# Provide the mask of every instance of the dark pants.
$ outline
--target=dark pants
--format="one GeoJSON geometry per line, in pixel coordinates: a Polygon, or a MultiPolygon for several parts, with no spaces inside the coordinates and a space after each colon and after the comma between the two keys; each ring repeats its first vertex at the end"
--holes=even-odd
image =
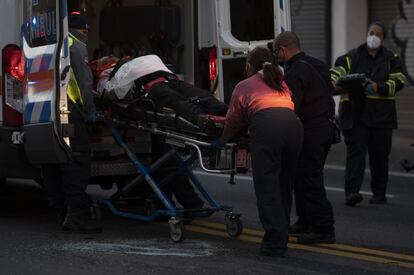
{"type": "Polygon", "coordinates": [[[193,123],[197,123],[197,116],[204,113],[224,116],[227,112],[227,105],[214,97],[211,92],[209,92],[182,81],[178,81],[172,80],[172,81],[157,83],[151,88],[148,94],[148,98],[152,99],[159,109],[165,107],[173,109],[177,112],[177,114],[183,117],[187,120],[193,123]],[[195,98],[199,98],[199,103],[196,102],[195,98]]]}
{"type": "Polygon", "coordinates": [[[333,130],[333,126],[327,120],[327,124],[322,124],[318,127],[313,127],[304,131],[304,140],[298,164],[297,174],[294,189],[297,215],[300,223],[310,228],[311,231],[324,234],[333,233],[334,229],[333,224],[334,224],[333,211],[332,207],[327,198],[324,186],[324,179],[323,170],[327,155],[331,145],[333,130]]]}
{"type": "Polygon", "coordinates": [[[303,135],[302,125],[296,115],[288,109],[282,108],[271,108],[257,112],[252,119],[250,127],[251,140],[250,149],[252,160],[253,178],[260,220],[265,231],[265,235],[263,239],[262,249],[267,249],[284,251],[287,247],[288,237],[288,229],[291,206],[291,194],[295,176],[297,161],[302,143],[303,135]]]}
{"type": "Polygon", "coordinates": [[[70,137],[70,144],[73,152],[72,161],[68,163],[63,164],[43,165],[42,170],[44,179],[44,183],[47,190],[51,207],[58,209],[61,209],[67,206],[73,209],[81,209],[90,205],[90,199],[85,191],[89,182],[91,161],[91,154],[88,135],[85,123],[81,114],[80,111],[70,104],[69,105],[70,114],[69,117],[69,122],[75,126],[74,137],[70,137]]]}
{"type": "MultiPolygon", "coordinates": [[[[181,173],[175,177],[172,181],[163,188],[163,190],[170,199],[174,195],[177,201],[185,208],[196,208],[200,207],[201,200],[190,181],[186,174],[181,173]]],[[[153,135],[151,136],[152,144],[152,155],[155,160],[159,158],[166,153],[172,148],[165,143],[165,138],[163,137],[153,135]]],[[[158,182],[165,178],[168,174],[173,172],[179,168],[179,165],[175,159],[174,159],[164,164],[163,168],[167,168],[166,171],[158,171],[153,174],[155,178],[158,182]]]]}
{"type": "Polygon", "coordinates": [[[369,128],[363,125],[358,125],[352,129],[343,131],[347,148],[345,186],[345,190],[346,194],[355,193],[359,193],[363,181],[365,168],[366,156],[367,150],[369,155],[369,161],[371,173],[371,189],[374,195],[381,196],[385,196],[388,179],[388,161],[392,143],[392,129],[385,129],[369,128]]]}

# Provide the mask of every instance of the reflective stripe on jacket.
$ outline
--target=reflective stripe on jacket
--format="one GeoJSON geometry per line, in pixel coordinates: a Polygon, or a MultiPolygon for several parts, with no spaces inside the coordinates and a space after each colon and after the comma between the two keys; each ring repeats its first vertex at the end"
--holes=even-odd
{"type": "MultiPolygon", "coordinates": [[[[81,94],[81,92],[73,71],[72,66],[70,69],[70,76],[67,87],[67,95],[70,100],[74,103],[79,103],[77,104],[83,105],[83,100],[81,94]]],[[[69,33],[69,37],[68,40],[69,44],[69,48],[73,46],[74,40],[77,40],[77,38],[73,36],[73,35],[69,33]]]]}
{"type": "Polygon", "coordinates": [[[357,48],[338,58],[335,63],[335,67],[331,68],[331,80],[336,81],[340,78],[348,74],[359,73],[364,73],[368,78],[377,83],[378,89],[378,93],[365,95],[365,91],[364,87],[354,91],[350,94],[342,95],[339,107],[339,117],[341,128],[345,130],[353,128],[355,124],[361,123],[367,127],[378,128],[397,128],[397,118],[395,100],[396,93],[402,89],[406,81],[404,74],[402,72],[402,64],[397,55],[384,47],[380,48],[375,56],[370,56],[365,43],[357,48]]]}

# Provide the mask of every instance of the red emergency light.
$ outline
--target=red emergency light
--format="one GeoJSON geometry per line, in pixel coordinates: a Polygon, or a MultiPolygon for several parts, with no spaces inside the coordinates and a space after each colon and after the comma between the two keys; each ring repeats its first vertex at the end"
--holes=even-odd
{"type": "Polygon", "coordinates": [[[217,58],[216,49],[217,48],[213,47],[209,49],[209,80],[212,81],[216,79],[217,75],[217,58]]]}
{"type": "Polygon", "coordinates": [[[23,117],[22,113],[17,109],[15,104],[22,104],[22,97],[23,93],[22,89],[24,77],[24,60],[22,56],[22,51],[17,45],[11,44],[5,47],[2,52],[3,83],[2,84],[4,88],[3,93],[3,111],[4,125],[9,126],[21,126],[23,123],[23,117]],[[20,97],[20,101],[14,98],[16,94],[20,97]]]}

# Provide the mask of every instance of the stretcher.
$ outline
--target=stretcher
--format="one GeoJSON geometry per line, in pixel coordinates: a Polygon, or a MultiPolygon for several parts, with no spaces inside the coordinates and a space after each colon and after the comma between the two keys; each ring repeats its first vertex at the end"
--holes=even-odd
{"type": "MultiPolygon", "coordinates": [[[[197,160],[200,168],[208,173],[230,174],[230,183],[234,184],[234,175],[242,165],[236,163],[236,152],[238,147],[236,143],[229,143],[221,150],[214,153],[215,161],[206,161],[206,152],[211,153],[208,134],[201,132],[197,126],[178,116],[170,110],[166,112],[157,112],[152,102],[141,99],[133,101],[120,101],[112,102],[110,109],[110,114],[105,117],[106,124],[112,130],[112,134],[115,140],[123,149],[133,164],[138,173],[135,177],[122,187],[108,199],[99,200],[99,203],[107,206],[113,214],[122,217],[148,222],[153,221],[161,216],[167,217],[170,228],[170,239],[175,242],[181,242],[184,238],[185,222],[200,217],[207,217],[216,212],[224,212],[226,226],[228,234],[232,237],[237,237],[242,233],[243,227],[240,214],[234,213],[232,207],[222,205],[215,200],[193,172],[193,166],[197,160]],[[142,131],[147,131],[155,135],[164,137],[169,147],[169,151],[149,165],[145,165],[140,159],[129,147],[119,132],[127,127],[132,127],[142,131]],[[209,206],[199,209],[190,209],[178,208],[164,192],[163,188],[181,173],[188,176],[192,184],[209,206]],[[148,184],[153,191],[153,195],[162,202],[163,207],[157,210],[149,199],[145,207],[144,213],[125,211],[117,207],[116,202],[126,196],[139,185],[148,184]],[[176,161],[179,168],[170,172],[159,181],[154,180],[154,175],[163,165],[172,160],[176,161]],[[223,155],[227,161],[223,161],[223,155]]],[[[224,119],[216,118],[218,127],[222,127],[224,119]]]]}

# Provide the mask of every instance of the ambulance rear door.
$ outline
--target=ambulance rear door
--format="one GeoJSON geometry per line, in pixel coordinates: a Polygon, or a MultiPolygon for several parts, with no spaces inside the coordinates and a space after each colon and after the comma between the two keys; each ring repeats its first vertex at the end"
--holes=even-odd
{"type": "Polygon", "coordinates": [[[216,85],[210,85],[217,94],[220,99],[228,103],[235,85],[244,78],[244,74],[245,62],[248,52],[257,46],[267,47],[268,43],[271,43],[277,34],[290,29],[290,0],[263,0],[259,1],[241,0],[218,0],[206,1],[200,0],[198,3],[198,39],[199,49],[210,49],[209,56],[209,69],[210,79],[216,85]]]}
{"type": "Polygon", "coordinates": [[[25,151],[29,160],[32,164],[61,163],[69,161],[70,147],[68,138],[63,136],[70,136],[70,127],[68,127],[68,114],[66,88],[69,76],[69,57],[67,11],[67,5],[66,0],[26,0],[23,7],[22,46],[25,63],[25,84],[23,102],[23,127],[25,151]]]}

